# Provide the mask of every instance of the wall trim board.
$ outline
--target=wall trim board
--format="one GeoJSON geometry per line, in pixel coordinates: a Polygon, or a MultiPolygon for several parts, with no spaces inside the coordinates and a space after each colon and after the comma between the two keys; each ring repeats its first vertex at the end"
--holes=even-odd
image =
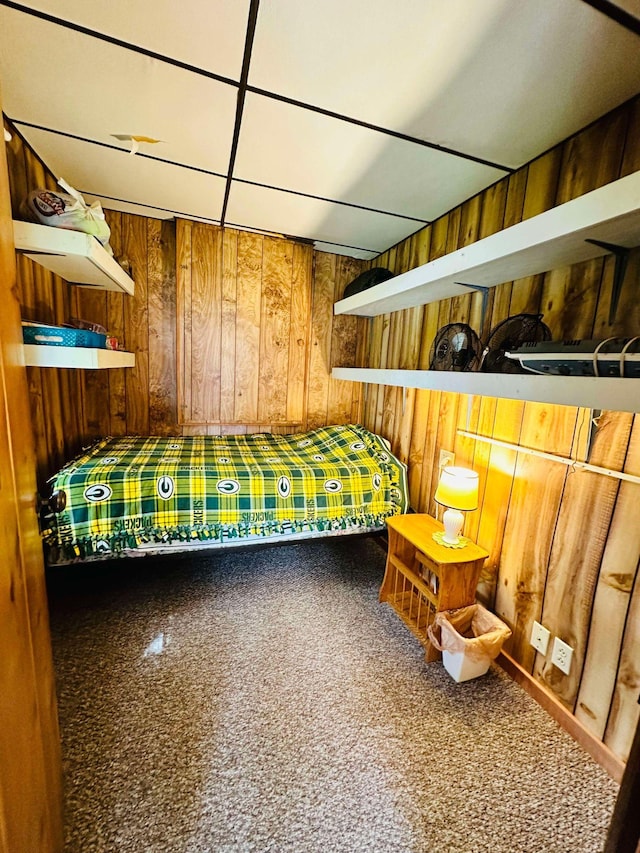
{"type": "Polygon", "coordinates": [[[601,741],[580,722],[568,709],[551,694],[528,672],[506,653],[502,651],[496,660],[499,666],[534,699],[561,727],[571,735],[574,739],[617,783],[621,782],[625,768],[625,763],[620,759],[601,741]]]}

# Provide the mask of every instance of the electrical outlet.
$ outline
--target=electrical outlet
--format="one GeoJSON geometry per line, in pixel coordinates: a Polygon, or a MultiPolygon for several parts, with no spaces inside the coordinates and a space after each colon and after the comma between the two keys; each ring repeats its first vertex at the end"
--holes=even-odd
{"type": "Polygon", "coordinates": [[[550,631],[537,621],[534,621],[531,633],[530,644],[543,656],[547,654],[548,645],[550,638],[550,631]]]}
{"type": "Polygon", "coordinates": [[[441,470],[447,466],[453,466],[455,463],[455,455],[453,451],[444,450],[440,450],[439,459],[439,469],[441,470]]]}
{"type": "Polygon", "coordinates": [[[564,673],[568,675],[570,671],[573,653],[574,652],[573,648],[557,637],[555,637],[552,651],[551,662],[564,673]]]}

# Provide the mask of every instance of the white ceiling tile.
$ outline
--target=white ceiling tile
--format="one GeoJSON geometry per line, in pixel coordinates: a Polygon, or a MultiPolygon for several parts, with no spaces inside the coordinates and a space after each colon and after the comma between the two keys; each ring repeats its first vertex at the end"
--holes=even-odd
{"type": "Polygon", "coordinates": [[[177,166],[71,139],[44,131],[20,127],[27,141],[57,177],[62,177],[80,192],[100,198],[118,199],[163,210],[184,216],[196,216],[216,220],[220,219],[225,187],[225,179],[177,166]]]}
{"type": "Polygon", "coordinates": [[[4,7],[0,11],[0,27],[3,33],[3,50],[0,55],[0,75],[5,113],[17,120],[128,148],[129,143],[116,141],[111,134],[138,134],[162,140],[159,144],[142,148],[160,158],[222,173],[228,168],[236,105],[236,88],[166,64],[4,7]],[[62,57],[61,61],[47,61],[45,70],[33,57],[62,57]]]}
{"type": "Polygon", "coordinates": [[[234,177],[326,198],[340,200],[390,213],[395,213],[425,221],[432,219],[504,176],[505,172],[306,110],[250,93],[246,99],[234,173],[234,177]]]}
{"type": "Polygon", "coordinates": [[[640,53],[638,37],[580,0],[484,0],[480,3],[461,0],[328,0],[312,5],[294,0],[271,0],[260,7],[249,78],[249,84],[343,114],[396,130],[503,165],[519,166],[637,93],[640,88],[640,53]]]}
{"type": "Polygon", "coordinates": [[[249,0],[179,0],[147,0],[147,2],[122,0],[30,0],[29,6],[59,18],[202,69],[236,80],[240,78],[248,18],[249,0]]]}
{"type": "Polygon", "coordinates": [[[417,230],[415,222],[355,208],[332,204],[328,202],[256,186],[234,182],[231,187],[226,220],[237,227],[246,226],[278,233],[377,252],[382,251],[417,230]]]}

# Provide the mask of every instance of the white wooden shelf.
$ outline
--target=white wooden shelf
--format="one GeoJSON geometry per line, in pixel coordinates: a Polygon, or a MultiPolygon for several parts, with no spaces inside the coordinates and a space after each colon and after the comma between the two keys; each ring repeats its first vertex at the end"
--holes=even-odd
{"type": "Polygon", "coordinates": [[[135,366],[135,357],[134,353],[106,349],[79,347],[52,346],[33,344],[25,344],[23,347],[26,366],[69,368],[99,369],[114,368],[123,368],[135,366]]]}
{"type": "Polygon", "coordinates": [[[116,291],[130,295],[134,295],[134,282],[113,257],[110,256],[96,238],[85,233],[14,220],[13,224],[15,249],[37,263],[71,283],[98,289],[116,291]]]}
{"type": "Polygon", "coordinates": [[[469,293],[469,286],[492,287],[505,282],[605,255],[609,250],[585,241],[595,240],[627,248],[640,245],[640,171],[634,173],[451,253],[335,303],[334,313],[374,316],[469,293]]]}
{"type": "Polygon", "coordinates": [[[334,379],[401,387],[434,390],[545,403],[618,411],[640,412],[640,379],[626,378],[545,376],[532,374],[495,374],[475,372],[461,372],[364,368],[333,368],[332,375],[334,379]]]}

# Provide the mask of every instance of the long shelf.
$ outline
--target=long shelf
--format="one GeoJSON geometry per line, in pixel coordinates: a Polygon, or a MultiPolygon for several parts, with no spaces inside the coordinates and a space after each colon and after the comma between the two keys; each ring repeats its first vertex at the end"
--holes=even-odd
{"type": "Polygon", "coordinates": [[[487,373],[363,368],[335,368],[331,371],[334,379],[409,388],[434,390],[519,400],[617,411],[640,412],[640,379],[626,378],[544,376],[524,374],[491,374],[487,373]]]}
{"type": "Polygon", "coordinates": [[[13,225],[15,249],[37,263],[71,283],[98,289],[121,292],[130,295],[134,295],[134,283],[132,279],[94,237],[85,233],[14,220],[13,225]]]}
{"type": "Polygon", "coordinates": [[[32,344],[23,345],[26,366],[47,367],[96,369],[117,368],[135,367],[135,353],[105,349],[80,347],[51,346],[32,344]]]}
{"type": "Polygon", "coordinates": [[[634,173],[487,237],[472,244],[335,303],[334,313],[374,316],[469,293],[469,287],[492,287],[505,282],[605,255],[610,249],[586,241],[594,240],[626,248],[640,246],[640,171],[634,173]]]}

